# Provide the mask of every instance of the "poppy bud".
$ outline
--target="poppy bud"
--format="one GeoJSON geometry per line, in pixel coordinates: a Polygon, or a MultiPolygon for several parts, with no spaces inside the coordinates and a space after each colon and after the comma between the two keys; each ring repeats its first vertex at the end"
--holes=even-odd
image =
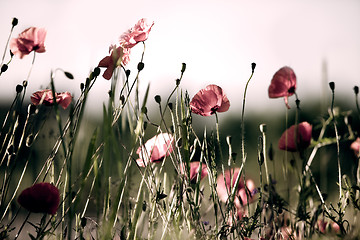
{"type": "Polygon", "coordinates": [[[81,83],[80,86],[81,91],[83,91],[85,87],[84,83],[81,83]]]}
{"type": "Polygon", "coordinates": [[[22,89],[23,91],[23,86],[19,84],[16,86],[16,91],[17,93],[21,93],[22,89]]]}
{"type": "Polygon", "coordinates": [[[73,75],[70,73],[65,71],[64,73],[66,77],[70,79],[74,79],[73,75]]]}
{"type": "Polygon", "coordinates": [[[161,102],[161,96],[159,95],[157,95],[153,98],[155,98],[155,100],[159,105],[161,102]]]}
{"type": "Polygon", "coordinates": [[[335,83],[333,82],[329,82],[329,86],[332,91],[334,91],[335,87],[335,83]]]}
{"type": "Polygon", "coordinates": [[[131,71],[130,70],[126,70],[125,72],[127,79],[130,75],[131,71]]]}
{"type": "Polygon", "coordinates": [[[6,71],[8,69],[8,65],[7,64],[3,64],[1,67],[1,73],[6,71]]]}
{"type": "Polygon", "coordinates": [[[354,88],[353,88],[356,95],[359,93],[359,87],[358,86],[354,86],[354,88]]]}
{"type": "Polygon", "coordinates": [[[24,80],[23,83],[23,87],[27,87],[28,82],[26,81],[28,80],[24,80]]]}
{"type": "Polygon", "coordinates": [[[32,115],[33,114],[34,114],[36,110],[36,106],[32,104],[30,104],[28,108],[28,114],[32,115]]]}
{"type": "Polygon", "coordinates": [[[181,72],[184,73],[186,69],[186,63],[182,63],[182,67],[181,72]]]}
{"type": "Polygon", "coordinates": [[[139,71],[143,70],[144,66],[144,63],[143,62],[139,62],[137,66],[138,71],[139,71]]]}
{"type": "Polygon", "coordinates": [[[252,63],[251,66],[252,68],[252,72],[254,72],[256,65],[256,63],[252,63]]]}
{"type": "Polygon", "coordinates": [[[100,73],[100,69],[101,68],[97,67],[95,68],[94,69],[93,73],[94,77],[100,76],[99,75],[100,73]]]}
{"type": "Polygon", "coordinates": [[[176,85],[178,86],[180,83],[180,79],[176,79],[176,85]]]}
{"type": "Polygon", "coordinates": [[[17,18],[13,18],[12,22],[12,26],[15,27],[18,23],[18,19],[17,18]]]}

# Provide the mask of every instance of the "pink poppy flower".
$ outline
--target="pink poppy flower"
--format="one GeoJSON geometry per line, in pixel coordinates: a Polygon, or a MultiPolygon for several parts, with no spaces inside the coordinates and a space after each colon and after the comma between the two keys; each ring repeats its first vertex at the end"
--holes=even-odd
{"type": "Polygon", "coordinates": [[[139,159],[136,160],[137,164],[142,167],[145,167],[147,163],[152,162],[158,162],[162,161],[165,157],[170,155],[173,150],[173,145],[174,141],[173,136],[167,133],[160,133],[147,141],[144,145],[139,147],[137,151],[138,156],[139,154],[139,159]]]}
{"type": "Polygon", "coordinates": [[[134,47],[137,43],[147,40],[149,34],[153,25],[154,25],[154,22],[153,22],[149,24],[146,19],[143,18],[138,21],[134,27],[130,29],[120,37],[120,45],[121,45],[126,48],[130,48],[134,47]]]}
{"type": "Polygon", "coordinates": [[[294,124],[289,128],[281,135],[278,146],[279,146],[279,149],[288,151],[293,152],[297,151],[299,149],[303,149],[307,148],[310,144],[311,143],[312,131],[312,126],[307,122],[301,122],[296,128],[294,124]],[[297,135],[297,143],[295,143],[295,135],[297,135]]]}
{"type": "MultiPolygon", "coordinates": [[[[52,90],[48,89],[38,91],[32,94],[31,99],[32,104],[36,105],[43,104],[47,106],[52,106],[54,103],[52,90]]],[[[70,104],[72,100],[72,95],[68,92],[64,92],[62,93],[55,93],[56,102],[64,109],[66,109],[70,104]]]]}
{"type": "Polygon", "coordinates": [[[110,51],[110,56],[105,57],[99,62],[98,67],[106,67],[106,69],[103,74],[103,77],[108,80],[112,77],[112,76],[114,69],[122,64],[124,66],[128,64],[130,60],[129,55],[130,57],[130,48],[117,47],[116,49],[115,45],[113,48],[112,45],[110,51]]]}
{"type": "Polygon", "coordinates": [[[290,107],[288,104],[288,97],[294,94],[296,89],[296,76],[293,70],[289,67],[285,66],[286,67],[283,67],[275,73],[271,81],[271,83],[269,87],[268,92],[270,98],[275,98],[284,97],[285,102],[286,106],[290,109],[290,107]]]}
{"type": "Polygon", "coordinates": [[[60,201],[60,197],[58,188],[49,183],[43,182],[34,185],[22,191],[18,199],[18,203],[27,210],[31,212],[38,213],[47,213],[52,215],[56,214],[57,209],[60,201]]]}
{"type": "Polygon", "coordinates": [[[354,152],[356,156],[359,156],[360,144],[360,138],[358,137],[350,146],[350,147],[354,152]]]}
{"type": "MultiPolygon", "coordinates": [[[[255,201],[254,196],[255,195],[257,190],[254,181],[250,179],[246,180],[246,188],[245,188],[243,179],[242,180],[241,178],[236,191],[234,202],[235,206],[240,210],[242,210],[242,207],[247,204],[249,198],[249,202],[255,201]]],[[[217,179],[217,191],[219,198],[222,202],[227,202],[230,194],[231,194],[230,189],[230,183],[232,187],[235,185],[236,179],[240,171],[240,169],[238,168],[237,168],[225,171],[225,182],[224,179],[224,175],[220,174],[217,179]],[[231,181],[231,176],[232,178],[232,184],[231,181]]]]}
{"type": "Polygon", "coordinates": [[[190,108],[193,113],[198,114],[204,116],[209,116],[215,113],[216,112],[225,112],[229,109],[230,105],[230,103],[227,97],[223,92],[222,88],[216,85],[208,85],[207,87],[199,91],[192,99],[190,103],[190,108]]]}
{"type": "Polygon", "coordinates": [[[11,39],[10,44],[9,44],[11,52],[15,55],[16,55],[21,59],[26,55],[33,51],[40,53],[41,53],[45,52],[45,48],[44,43],[46,35],[46,30],[43,28],[30,27],[19,34],[18,38],[15,38],[11,39]]]}
{"type": "MultiPolygon", "coordinates": [[[[196,183],[196,182],[198,175],[200,162],[198,161],[193,161],[195,162],[190,162],[190,180],[192,183],[196,183]]],[[[202,163],[201,169],[202,167],[201,174],[201,179],[202,179],[208,175],[208,171],[205,163],[202,163]]],[[[181,166],[180,169],[181,174],[184,174],[184,166],[181,166]]]]}
{"type": "Polygon", "coordinates": [[[324,234],[329,233],[333,233],[337,234],[340,233],[340,229],[339,225],[335,222],[331,221],[331,222],[326,221],[322,219],[319,219],[317,222],[317,226],[320,233],[324,234]]]}

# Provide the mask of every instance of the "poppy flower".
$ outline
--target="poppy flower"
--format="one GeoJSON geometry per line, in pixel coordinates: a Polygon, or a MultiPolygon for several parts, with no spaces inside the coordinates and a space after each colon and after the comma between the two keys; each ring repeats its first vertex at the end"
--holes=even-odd
{"type": "MultiPolygon", "coordinates": [[[[195,162],[190,162],[190,181],[193,183],[195,183],[197,179],[199,171],[199,167],[200,163],[199,161],[193,161],[195,162]]],[[[205,163],[202,163],[201,178],[202,179],[208,175],[208,171],[205,163]]],[[[180,168],[181,173],[184,174],[184,167],[183,164],[180,168]]]]}
{"type": "Polygon", "coordinates": [[[45,48],[44,43],[46,35],[46,30],[43,28],[30,27],[25,30],[21,33],[19,34],[18,38],[15,38],[11,39],[10,44],[9,44],[11,52],[15,55],[16,55],[21,59],[26,55],[30,54],[33,51],[40,53],[41,53],[45,52],[45,48]]]}
{"type": "Polygon", "coordinates": [[[154,22],[150,23],[148,23],[146,19],[142,18],[136,23],[134,27],[130,29],[120,37],[120,45],[126,48],[130,48],[134,47],[137,43],[147,40],[149,34],[153,25],[154,25],[154,22]]]}
{"type": "MultiPolygon", "coordinates": [[[[41,103],[47,106],[52,106],[54,103],[52,90],[48,89],[38,91],[32,94],[31,99],[32,104],[37,105],[41,104],[41,103]]],[[[72,100],[72,95],[68,92],[64,92],[62,93],[55,93],[56,102],[64,109],[66,109],[70,104],[72,100]]]]}
{"type": "Polygon", "coordinates": [[[152,162],[158,162],[162,161],[165,157],[170,155],[170,154],[173,150],[173,145],[174,141],[173,136],[167,133],[161,133],[148,140],[144,145],[139,147],[137,151],[138,156],[139,154],[139,159],[136,160],[137,164],[142,167],[145,167],[147,163],[152,162]]]}
{"type": "Polygon", "coordinates": [[[317,222],[317,226],[320,233],[324,234],[329,233],[336,233],[336,234],[340,233],[340,229],[339,225],[335,222],[331,221],[332,222],[329,222],[323,219],[319,219],[317,222]]]}
{"type": "Polygon", "coordinates": [[[286,150],[291,152],[295,152],[299,149],[303,149],[307,148],[310,144],[312,135],[312,126],[307,122],[303,122],[297,125],[297,128],[294,124],[289,128],[281,135],[278,146],[282,150],[286,150]],[[297,137],[297,143],[295,143],[295,134],[297,137]]]}
{"type": "Polygon", "coordinates": [[[105,57],[99,62],[98,67],[106,67],[106,69],[103,74],[103,77],[108,80],[112,77],[113,72],[116,67],[121,65],[126,65],[129,63],[130,59],[129,57],[130,53],[130,48],[116,47],[111,46],[109,51],[110,55],[105,57]]]}
{"type": "Polygon", "coordinates": [[[49,183],[43,182],[34,185],[22,191],[18,199],[18,203],[27,210],[31,212],[38,213],[47,213],[52,215],[56,214],[57,209],[60,201],[60,197],[58,188],[49,183]]]}
{"type": "MultiPolygon", "coordinates": [[[[236,168],[229,170],[225,171],[225,178],[223,174],[219,175],[217,179],[217,191],[219,198],[222,202],[227,202],[229,197],[230,191],[230,183],[232,188],[235,185],[236,179],[240,171],[240,168],[236,168]],[[232,177],[232,182],[231,180],[232,177]]],[[[246,189],[245,187],[243,179],[241,178],[238,185],[235,196],[234,201],[235,206],[241,211],[243,206],[247,204],[249,198],[249,202],[254,201],[254,196],[257,191],[254,181],[250,179],[246,179],[246,189]]]]}
{"type": "Polygon", "coordinates": [[[192,99],[190,103],[190,108],[193,113],[198,114],[204,116],[209,116],[215,113],[216,112],[225,112],[229,109],[230,105],[230,103],[227,97],[223,92],[222,88],[216,85],[208,85],[207,87],[199,91],[192,99]]]}
{"type": "Polygon", "coordinates": [[[359,156],[360,144],[360,138],[358,137],[350,146],[350,147],[354,152],[356,156],[359,156]]]}
{"type": "Polygon", "coordinates": [[[296,76],[293,70],[289,67],[285,66],[286,67],[283,67],[275,73],[271,81],[271,83],[268,89],[268,93],[270,98],[275,98],[284,97],[285,102],[286,106],[290,109],[290,107],[288,104],[288,97],[294,94],[296,89],[296,76]]]}

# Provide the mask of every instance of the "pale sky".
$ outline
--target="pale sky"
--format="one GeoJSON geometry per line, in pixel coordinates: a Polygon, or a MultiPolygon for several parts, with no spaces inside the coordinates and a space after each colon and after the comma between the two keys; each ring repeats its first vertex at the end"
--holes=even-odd
{"type": "MultiPolygon", "coordinates": [[[[59,75],[55,82],[58,91],[68,91],[78,97],[80,83],[84,81],[88,74],[108,52],[109,45],[117,40],[122,33],[132,26],[142,17],[155,22],[147,42],[144,62],[146,67],[140,76],[140,90],[144,91],[150,81],[150,100],[158,93],[165,99],[174,87],[175,79],[179,77],[182,61],[188,65],[181,86],[189,91],[191,97],[199,90],[209,84],[218,84],[227,94],[231,104],[229,112],[238,115],[241,111],[242,96],[245,84],[251,72],[251,62],[258,64],[247,94],[247,111],[261,112],[265,110],[284,111],[284,103],[282,99],[268,99],[267,91],[273,74],[280,68],[286,65],[293,68],[298,80],[297,92],[302,102],[307,103],[322,94],[322,65],[326,60],[328,80],[336,82],[336,93],[353,101],[353,87],[360,84],[360,0],[278,0],[274,1],[264,0],[239,1],[231,0],[185,0],[179,1],[167,0],[140,0],[136,1],[108,0],[97,1],[81,0],[63,0],[59,1],[39,0],[0,0],[0,50],[1,56],[11,27],[12,18],[16,17],[20,20],[12,36],[16,37],[22,31],[30,26],[43,27],[48,31],[45,43],[46,52],[36,56],[36,61],[29,80],[28,95],[48,85],[51,69],[62,68],[74,74],[75,80],[71,81],[59,75]]],[[[0,102],[15,97],[15,86],[26,78],[31,64],[32,55],[21,60],[15,57],[6,72],[0,77],[0,102]]],[[[107,101],[107,93],[111,83],[99,77],[89,101],[95,111],[102,111],[102,103],[107,101]]],[[[141,57],[142,45],[138,45],[132,50],[131,61],[128,67],[135,74],[137,64],[141,57]]],[[[290,98],[290,105],[294,106],[294,98],[290,98]]]]}

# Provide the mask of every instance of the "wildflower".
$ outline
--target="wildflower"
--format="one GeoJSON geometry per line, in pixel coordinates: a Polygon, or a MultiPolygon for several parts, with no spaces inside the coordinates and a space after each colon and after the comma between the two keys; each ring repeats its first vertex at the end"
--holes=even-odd
{"type": "Polygon", "coordinates": [[[149,24],[145,18],[142,18],[136,23],[134,27],[130,29],[120,37],[120,45],[126,48],[130,48],[134,47],[137,43],[147,40],[149,34],[153,25],[154,25],[154,22],[153,22],[149,24]]]}
{"type": "Polygon", "coordinates": [[[38,213],[47,213],[53,215],[56,213],[60,201],[60,197],[58,188],[49,183],[43,182],[34,185],[22,191],[18,199],[18,203],[27,210],[31,212],[38,213]]]}
{"type": "Polygon", "coordinates": [[[144,145],[138,148],[137,153],[139,155],[139,159],[136,160],[138,165],[142,167],[145,167],[147,163],[152,162],[157,162],[161,161],[173,151],[173,145],[174,141],[173,136],[167,133],[161,133],[148,140],[144,145]]]}
{"type": "Polygon", "coordinates": [[[337,234],[340,233],[340,229],[339,225],[335,222],[331,221],[331,222],[326,221],[323,219],[319,219],[317,222],[317,226],[320,233],[324,234],[329,233],[333,233],[337,234]]]}
{"type": "MultiPolygon", "coordinates": [[[[52,106],[54,103],[52,90],[48,89],[38,91],[32,94],[31,98],[31,102],[35,105],[43,104],[47,106],[52,106]]],[[[65,92],[61,93],[55,93],[56,102],[64,109],[68,107],[72,100],[72,95],[68,92],[65,92]]]]}
{"type": "MultiPolygon", "coordinates": [[[[199,167],[200,163],[199,161],[193,161],[195,162],[190,162],[190,181],[193,183],[195,183],[197,179],[199,171],[199,167]]],[[[208,171],[205,163],[202,163],[201,169],[202,167],[201,174],[201,179],[202,179],[208,175],[208,171]]],[[[184,174],[185,171],[184,170],[185,168],[183,164],[180,168],[181,173],[184,174]]]]}
{"type": "Polygon", "coordinates": [[[103,72],[103,77],[108,80],[112,77],[113,72],[115,68],[121,65],[126,65],[129,63],[130,59],[129,57],[130,53],[130,49],[128,48],[118,47],[114,46],[110,46],[110,47],[109,51],[110,55],[105,57],[99,62],[98,67],[106,67],[106,69],[104,73],[103,72]]]}
{"type": "Polygon", "coordinates": [[[285,66],[286,67],[283,67],[275,73],[271,81],[271,83],[269,87],[268,92],[270,98],[275,98],[284,97],[285,102],[286,106],[290,109],[290,107],[288,104],[288,97],[294,94],[296,89],[296,76],[293,70],[289,67],[285,66]]]}
{"type": "MultiPolygon", "coordinates": [[[[230,183],[232,178],[231,188],[233,188],[240,170],[239,168],[229,170],[225,171],[225,178],[223,174],[219,175],[217,179],[217,190],[219,198],[222,202],[227,202],[230,195],[231,194],[230,189],[230,183]]],[[[235,194],[234,203],[237,208],[241,210],[243,206],[249,202],[247,201],[252,202],[256,193],[257,189],[256,189],[254,181],[250,179],[246,180],[246,189],[242,177],[239,182],[238,187],[235,194]]]]}
{"type": "Polygon", "coordinates": [[[359,156],[360,144],[360,138],[358,137],[350,146],[350,147],[354,152],[356,156],[359,156]]]}
{"type": "Polygon", "coordinates": [[[207,87],[199,91],[192,99],[190,103],[190,108],[193,113],[198,114],[204,116],[209,116],[215,113],[216,112],[225,112],[229,109],[230,105],[230,103],[227,97],[223,92],[222,88],[216,85],[208,85],[207,87]]]}
{"type": "Polygon", "coordinates": [[[289,128],[281,135],[278,146],[282,150],[286,150],[292,152],[298,151],[299,149],[303,149],[307,148],[310,144],[312,135],[312,126],[307,122],[303,122],[297,125],[298,126],[293,125],[289,128]],[[295,142],[295,135],[297,139],[297,140],[296,144],[295,142]]]}
{"type": "Polygon", "coordinates": [[[18,38],[13,38],[10,42],[10,49],[12,53],[16,55],[21,59],[26,55],[30,54],[33,51],[40,53],[41,53],[45,52],[45,48],[44,43],[46,35],[46,30],[43,28],[30,27],[25,30],[21,33],[19,34],[18,38]]]}

